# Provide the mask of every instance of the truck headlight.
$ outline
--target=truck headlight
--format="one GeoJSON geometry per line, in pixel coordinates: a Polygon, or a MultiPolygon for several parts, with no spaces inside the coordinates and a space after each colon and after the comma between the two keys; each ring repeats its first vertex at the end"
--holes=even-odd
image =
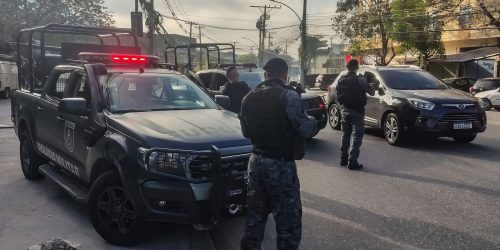
{"type": "Polygon", "coordinates": [[[140,156],[138,160],[140,165],[150,172],[158,172],[176,175],[185,176],[186,168],[188,162],[189,154],[180,153],[157,151],[152,151],[141,148],[138,149],[140,156]]]}
{"type": "Polygon", "coordinates": [[[412,98],[408,98],[408,100],[411,106],[415,107],[414,108],[426,110],[432,110],[435,106],[435,104],[421,99],[412,98]]]}

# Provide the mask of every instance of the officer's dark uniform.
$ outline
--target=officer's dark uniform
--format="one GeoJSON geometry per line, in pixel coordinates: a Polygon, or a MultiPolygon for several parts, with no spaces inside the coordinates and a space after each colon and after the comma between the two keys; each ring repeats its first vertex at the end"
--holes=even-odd
{"type": "MultiPolygon", "coordinates": [[[[364,118],[366,101],[366,94],[374,95],[374,89],[368,84],[364,78],[358,76],[355,71],[350,71],[347,75],[343,76],[339,81],[336,88],[337,94],[337,100],[341,107],[341,114],[342,118],[341,123],[342,129],[341,166],[348,166],[349,169],[359,169],[363,167],[358,163],[358,159],[360,152],[360,148],[364,134],[364,118]],[[351,134],[353,137],[351,146],[351,134]]],[[[356,61],[352,60],[347,64],[355,64],[356,70],[358,66],[356,61]]]]}
{"type": "Polygon", "coordinates": [[[231,104],[228,110],[233,111],[231,112],[239,113],[241,108],[241,104],[244,96],[251,90],[245,82],[227,82],[224,86],[224,87],[220,94],[228,96],[230,98],[231,104]]]}
{"type": "MultiPolygon", "coordinates": [[[[301,237],[301,218],[302,212],[300,194],[300,186],[296,168],[295,159],[301,159],[304,153],[304,137],[312,136],[316,130],[316,122],[314,118],[305,115],[299,95],[293,90],[286,89],[282,80],[274,79],[261,83],[254,91],[249,93],[243,101],[240,117],[243,134],[252,140],[253,152],[248,164],[249,176],[249,181],[247,197],[248,212],[246,229],[241,244],[241,249],[260,249],[268,214],[273,213],[276,222],[277,244],[277,249],[298,249],[301,237]]],[[[275,59],[271,59],[266,65],[273,63],[275,59]]],[[[278,62],[286,66],[286,61],[278,62]]]]}

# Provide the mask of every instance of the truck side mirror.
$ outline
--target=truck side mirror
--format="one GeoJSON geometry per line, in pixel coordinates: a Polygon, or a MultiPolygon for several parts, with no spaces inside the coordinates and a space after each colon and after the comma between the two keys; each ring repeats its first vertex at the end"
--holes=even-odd
{"type": "Polygon", "coordinates": [[[83,98],[65,98],[60,101],[60,102],[58,106],[58,111],[64,114],[67,114],[81,116],[86,116],[88,112],[87,111],[87,101],[83,98]]]}
{"type": "Polygon", "coordinates": [[[215,101],[222,107],[228,110],[231,105],[231,101],[229,97],[224,95],[215,95],[215,101]]]}

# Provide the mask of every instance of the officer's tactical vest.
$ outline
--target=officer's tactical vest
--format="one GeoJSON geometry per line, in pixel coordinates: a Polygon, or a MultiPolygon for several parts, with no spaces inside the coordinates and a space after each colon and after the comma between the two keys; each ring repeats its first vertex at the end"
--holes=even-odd
{"type": "Polygon", "coordinates": [[[287,90],[277,83],[267,83],[267,87],[259,85],[256,89],[247,96],[244,102],[243,107],[248,126],[248,131],[254,147],[253,152],[265,156],[278,159],[283,158],[290,161],[303,158],[304,152],[303,138],[296,138],[298,137],[291,124],[286,113],[283,99],[287,90]]]}
{"type": "Polygon", "coordinates": [[[336,88],[337,94],[337,99],[338,103],[342,106],[360,113],[364,113],[364,108],[366,104],[366,93],[361,85],[358,80],[358,76],[350,74],[342,77],[339,81],[336,88]]]}

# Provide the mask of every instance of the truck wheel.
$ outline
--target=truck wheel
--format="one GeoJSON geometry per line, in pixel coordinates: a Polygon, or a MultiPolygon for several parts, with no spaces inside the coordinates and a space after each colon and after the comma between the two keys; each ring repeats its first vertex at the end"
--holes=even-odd
{"type": "Polygon", "coordinates": [[[45,162],[41,157],[37,155],[33,148],[29,135],[28,131],[25,130],[21,132],[19,137],[20,141],[20,158],[22,171],[26,179],[33,180],[42,179],[43,175],[38,171],[39,166],[45,162]]]}
{"type": "Polygon", "coordinates": [[[330,104],[328,117],[329,119],[329,123],[333,130],[340,130],[341,128],[341,115],[339,107],[337,104],[332,104],[331,106],[330,104]]]}
{"type": "Polygon", "coordinates": [[[6,99],[10,97],[10,90],[9,88],[5,88],[3,92],[2,90],[0,93],[0,97],[3,99],[6,99]]]}
{"type": "Polygon", "coordinates": [[[118,175],[111,171],[109,171],[100,176],[94,183],[91,188],[89,198],[89,214],[90,220],[99,235],[111,244],[126,246],[134,245],[140,243],[149,230],[150,223],[138,217],[137,212],[129,196],[125,190],[118,175]]]}
{"type": "Polygon", "coordinates": [[[473,141],[476,137],[477,136],[477,132],[470,132],[468,133],[458,134],[453,136],[453,138],[456,142],[463,143],[469,143],[473,141]]]}
{"type": "Polygon", "coordinates": [[[396,113],[391,113],[386,116],[386,117],[383,123],[383,127],[384,137],[385,137],[387,142],[391,145],[399,145],[402,143],[404,135],[404,129],[401,123],[401,121],[399,117],[396,113]]]}

